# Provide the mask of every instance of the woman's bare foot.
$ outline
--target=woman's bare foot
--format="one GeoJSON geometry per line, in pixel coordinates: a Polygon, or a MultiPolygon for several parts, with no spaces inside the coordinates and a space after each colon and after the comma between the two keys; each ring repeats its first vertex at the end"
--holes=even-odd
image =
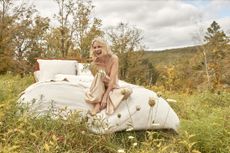
{"type": "Polygon", "coordinates": [[[97,103],[91,111],[92,112],[90,112],[92,116],[96,115],[99,111],[100,113],[100,103],[97,103]]]}
{"type": "Polygon", "coordinates": [[[106,108],[106,105],[102,106],[100,104],[100,110],[102,110],[106,108]]]}

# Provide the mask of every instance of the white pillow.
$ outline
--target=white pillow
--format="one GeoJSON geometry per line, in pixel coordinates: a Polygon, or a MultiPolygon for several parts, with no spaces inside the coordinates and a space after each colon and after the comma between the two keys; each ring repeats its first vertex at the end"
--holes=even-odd
{"type": "Polygon", "coordinates": [[[78,75],[92,75],[91,71],[89,69],[89,65],[91,64],[87,63],[78,63],[78,75]]]}
{"type": "Polygon", "coordinates": [[[63,74],[76,75],[78,68],[78,62],[75,60],[54,60],[38,59],[37,61],[39,64],[39,68],[40,72],[39,77],[39,81],[47,81],[54,80],[56,74],[63,74]]]}
{"type": "Polygon", "coordinates": [[[34,72],[34,77],[36,82],[39,82],[40,78],[40,71],[39,70],[34,72]]]}

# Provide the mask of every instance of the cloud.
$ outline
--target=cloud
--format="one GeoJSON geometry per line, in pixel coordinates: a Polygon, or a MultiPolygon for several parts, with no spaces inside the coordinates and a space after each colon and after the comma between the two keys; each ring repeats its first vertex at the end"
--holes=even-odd
{"type": "MultiPolygon", "coordinates": [[[[136,27],[142,29],[144,37],[144,42],[147,48],[154,49],[159,49],[168,48],[176,46],[191,45],[191,38],[189,37],[191,34],[191,29],[195,28],[190,26],[195,18],[201,16],[201,12],[197,8],[190,4],[183,3],[179,1],[148,1],[140,2],[136,1],[131,3],[131,5],[129,0],[127,3],[123,3],[123,7],[119,8],[115,6],[113,9],[117,9],[118,14],[114,15],[108,13],[105,15],[99,13],[106,13],[100,10],[98,14],[96,14],[100,16],[105,23],[112,23],[109,21],[113,20],[113,25],[117,24],[119,21],[127,22],[132,25],[136,25],[136,27]],[[122,14],[122,20],[121,20],[120,14],[122,14]],[[114,21],[118,21],[116,24],[114,21]],[[107,16],[106,18],[103,16],[107,16]]],[[[117,1],[116,6],[122,5],[121,1],[117,1]]],[[[107,6],[107,10],[109,5],[104,5],[107,6]]],[[[95,8],[97,10],[97,4],[95,8]]]]}
{"type": "Polygon", "coordinates": [[[177,47],[190,46],[195,44],[194,37],[195,33],[197,32],[196,30],[196,26],[192,25],[186,25],[188,26],[178,27],[168,26],[168,27],[157,29],[159,30],[153,30],[146,33],[145,34],[145,42],[148,43],[147,46],[151,46],[152,48],[149,47],[149,50],[161,50],[167,48],[173,48],[177,47]],[[171,47],[168,47],[169,46],[171,47]]]}
{"type": "Polygon", "coordinates": [[[229,14],[223,13],[223,9],[230,9],[230,2],[222,0],[202,1],[185,1],[181,0],[175,1],[176,0],[160,1],[154,1],[146,0],[142,1],[130,0],[116,0],[111,2],[107,1],[96,0],[92,2],[96,5],[95,9],[96,15],[103,20],[103,26],[115,25],[122,21],[130,24],[135,26],[143,31],[145,45],[150,49],[161,49],[195,45],[198,42],[194,40],[194,36],[198,34],[201,25],[205,29],[215,20],[219,23],[224,30],[229,31],[229,18],[230,14],[229,14]],[[224,14],[228,17],[222,17],[223,14],[224,14]]]}
{"type": "Polygon", "coordinates": [[[54,0],[41,0],[37,1],[37,0],[36,1],[34,0],[33,3],[36,7],[38,10],[40,15],[44,17],[48,17],[52,19],[54,15],[54,13],[58,13],[58,6],[54,0]]]}
{"type": "MultiPolygon", "coordinates": [[[[203,27],[203,30],[207,29],[214,20],[222,27],[225,32],[230,33],[230,1],[226,0],[179,0],[162,0],[164,1],[156,0],[115,0],[111,1],[105,0],[92,0],[92,3],[95,7],[93,11],[93,16],[102,19],[103,28],[118,25],[120,22],[129,23],[129,25],[134,26],[142,30],[144,39],[143,42],[147,48],[152,50],[189,46],[197,44],[197,41],[194,41],[194,35],[200,32],[200,28],[203,27]]],[[[57,4],[52,0],[26,0],[34,3],[42,16],[47,16],[53,19],[53,15],[58,12],[57,4]]]]}

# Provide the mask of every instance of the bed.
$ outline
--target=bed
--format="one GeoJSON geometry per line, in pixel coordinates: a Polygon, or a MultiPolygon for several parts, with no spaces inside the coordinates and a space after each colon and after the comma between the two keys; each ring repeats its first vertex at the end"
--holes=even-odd
{"type": "Polygon", "coordinates": [[[39,66],[39,70],[35,71],[35,77],[37,82],[31,85],[22,92],[18,101],[21,104],[29,106],[29,110],[35,114],[42,115],[50,111],[51,109],[56,110],[65,108],[67,112],[70,111],[78,111],[81,118],[87,118],[87,123],[88,127],[92,132],[99,133],[110,133],[124,130],[128,131],[133,130],[167,129],[172,129],[177,131],[180,122],[178,117],[174,110],[170,106],[168,102],[159,95],[154,92],[143,87],[132,84],[119,80],[119,85],[122,87],[129,87],[134,91],[129,98],[121,103],[112,115],[106,114],[104,110],[94,116],[89,115],[88,111],[92,109],[91,105],[85,102],[85,93],[89,88],[92,81],[93,77],[87,67],[87,64],[79,63],[74,60],[48,60],[38,59],[39,66]]]}

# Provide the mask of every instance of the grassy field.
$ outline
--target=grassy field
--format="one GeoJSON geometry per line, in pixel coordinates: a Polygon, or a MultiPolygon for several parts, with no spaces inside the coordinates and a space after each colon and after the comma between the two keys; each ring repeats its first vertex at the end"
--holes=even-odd
{"type": "Polygon", "coordinates": [[[0,153],[12,153],[16,152],[29,153],[34,152],[39,153],[48,152],[89,153],[114,153],[118,152],[135,153],[148,153],[152,152],[167,153],[197,153],[201,152],[208,153],[230,153],[230,147],[230,93],[225,91],[220,91],[217,93],[211,93],[206,91],[202,92],[195,92],[191,95],[179,93],[175,93],[166,91],[162,92],[162,97],[174,99],[178,102],[170,104],[181,120],[181,124],[178,135],[171,131],[136,131],[127,132],[125,131],[107,135],[97,135],[88,131],[84,121],[78,119],[78,113],[72,112],[67,119],[63,119],[61,116],[57,119],[52,119],[50,114],[37,118],[31,116],[25,108],[18,106],[16,102],[20,92],[34,82],[33,77],[27,76],[23,79],[18,76],[5,75],[0,77],[0,153]]]}

